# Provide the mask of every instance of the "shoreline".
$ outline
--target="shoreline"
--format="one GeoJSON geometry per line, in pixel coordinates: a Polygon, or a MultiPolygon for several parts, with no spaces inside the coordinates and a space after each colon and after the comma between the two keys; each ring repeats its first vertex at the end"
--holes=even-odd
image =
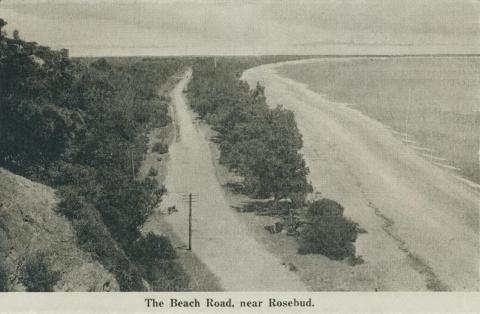
{"type": "MultiPolygon", "coordinates": [[[[389,58],[380,57],[358,56],[360,57],[332,58],[317,58],[287,61],[263,65],[253,68],[269,72],[288,84],[295,86],[306,94],[313,95],[322,98],[326,101],[340,106],[344,106],[359,112],[362,115],[376,123],[379,123],[393,135],[397,139],[401,141],[411,149],[415,151],[417,155],[423,158],[432,164],[448,172],[453,177],[475,193],[480,197],[480,183],[474,181],[466,175],[462,173],[462,169],[452,165],[452,160],[447,159],[442,156],[432,154],[427,147],[425,147],[423,142],[417,142],[414,135],[408,135],[408,140],[404,140],[406,137],[404,132],[395,129],[391,126],[370,116],[364,112],[354,103],[339,102],[332,97],[324,93],[321,93],[312,88],[309,84],[297,81],[283,74],[279,73],[278,68],[286,65],[305,64],[321,62],[339,62],[346,63],[356,59],[370,59],[372,58],[385,60],[389,58]],[[426,150],[429,150],[428,155],[422,152],[426,150]]],[[[480,164],[480,148],[478,154],[480,164]]],[[[246,73],[252,69],[248,69],[243,72],[246,73]]],[[[244,80],[244,74],[242,74],[242,80],[244,80]]]]}

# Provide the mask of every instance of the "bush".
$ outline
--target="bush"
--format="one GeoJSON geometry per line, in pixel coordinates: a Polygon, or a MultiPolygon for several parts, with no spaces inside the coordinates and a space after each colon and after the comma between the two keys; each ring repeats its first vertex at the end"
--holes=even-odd
{"type": "Polygon", "coordinates": [[[356,241],[359,229],[357,224],[348,219],[343,216],[343,207],[336,202],[328,199],[322,199],[311,204],[308,211],[309,217],[312,223],[306,226],[300,233],[300,246],[298,252],[301,254],[322,254],[334,260],[341,260],[345,258],[355,256],[355,249],[354,242],[356,241]]]}
{"type": "Polygon", "coordinates": [[[151,265],[155,263],[159,260],[170,259],[176,258],[176,253],[168,237],[163,236],[159,236],[155,234],[150,232],[145,236],[143,235],[133,243],[131,251],[134,259],[139,263],[143,265],[151,265]]]}
{"type": "Polygon", "coordinates": [[[187,290],[188,286],[189,279],[182,268],[179,264],[172,260],[162,260],[153,265],[152,266],[150,272],[150,280],[152,287],[152,291],[183,291],[187,290]]]}
{"type": "Polygon", "coordinates": [[[58,281],[61,277],[59,272],[53,271],[50,267],[48,260],[47,253],[41,252],[36,254],[32,257],[26,262],[22,271],[21,277],[21,281],[26,287],[28,292],[52,292],[54,286],[58,281]]]}
{"type": "Polygon", "coordinates": [[[335,201],[328,199],[324,198],[324,199],[317,201],[313,202],[308,209],[310,217],[314,218],[336,216],[342,216],[344,212],[344,208],[340,204],[335,201]]]}
{"type": "Polygon", "coordinates": [[[164,291],[169,290],[168,287],[182,285],[185,276],[182,270],[174,260],[176,257],[176,253],[168,238],[164,236],[159,236],[149,232],[146,236],[142,236],[134,242],[130,251],[132,257],[141,269],[145,277],[155,286],[157,286],[156,290],[164,291]]]}
{"type": "Polygon", "coordinates": [[[7,292],[9,289],[9,279],[8,272],[6,266],[4,262],[9,254],[9,247],[8,243],[7,234],[5,230],[5,223],[7,220],[2,217],[4,215],[0,215],[0,292],[7,292]]]}
{"type": "Polygon", "coordinates": [[[57,206],[57,211],[62,214],[70,220],[75,219],[79,219],[84,209],[88,205],[83,197],[79,196],[74,188],[66,186],[59,189],[58,193],[61,199],[57,206]]]}
{"type": "Polygon", "coordinates": [[[158,174],[158,170],[152,166],[149,170],[149,176],[157,176],[158,174]]]}
{"type": "Polygon", "coordinates": [[[115,248],[115,244],[108,233],[105,227],[101,226],[100,222],[85,219],[81,219],[74,224],[76,231],[79,244],[82,248],[88,252],[94,253],[96,257],[100,260],[106,260],[110,258],[114,255],[115,248]]]}
{"type": "Polygon", "coordinates": [[[152,151],[157,153],[162,154],[168,153],[168,145],[164,144],[160,142],[156,142],[152,148],[152,151]]]}
{"type": "Polygon", "coordinates": [[[9,290],[9,279],[7,271],[5,265],[2,263],[0,263],[0,292],[8,292],[9,290]]]}
{"type": "Polygon", "coordinates": [[[93,253],[96,258],[101,261],[105,268],[114,274],[120,287],[120,291],[143,291],[143,284],[141,280],[141,275],[138,269],[129,261],[127,257],[117,246],[105,227],[101,222],[101,218],[97,216],[98,220],[94,219],[94,216],[90,215],[76,222],[75,227],[78,239],[80,245],[85,251],[93,253]]]}
{"type": "Polygon", "coordinates": [[[113,272],[120,286],[121,291],[144,291],[145,289],[142,279],[142,275],[136,266],[130,262],[130,260],[124,255],[117,254],[113,261],[112,268],[108,269],[113,272]]]}

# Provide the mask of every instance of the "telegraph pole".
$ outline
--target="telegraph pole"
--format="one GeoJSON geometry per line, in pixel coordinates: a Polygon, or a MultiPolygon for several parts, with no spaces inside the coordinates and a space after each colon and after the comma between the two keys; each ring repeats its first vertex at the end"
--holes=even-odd
{"type": "Polygon", "coordinates": [[[189,196],[189,237],[188,250],[192,250],[191,242],[192,238],[192,193],[190,193],[189,196]]]}
{"type": "Polygon", "coordinates": [[[192,249],[192,211],[193,203],[197,202],[198,200],[198,195],[191,193],[177,193],[181,195],[181,200],[185,202],[188,202],[188,211],[189,209],[188,218],[188,247],[185,249],[191,251],[192,249]]]}

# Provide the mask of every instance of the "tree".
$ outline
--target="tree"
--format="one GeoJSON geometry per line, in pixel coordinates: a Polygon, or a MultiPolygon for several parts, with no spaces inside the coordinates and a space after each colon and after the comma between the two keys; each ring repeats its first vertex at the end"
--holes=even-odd
{"type": "Polygon", "coordinates": [[[312,189],[306,178],[308,170],[302,156],[298,151],[302,146],[302,138],[297,128],[293,113],[279,106],[273,110],[268,111],[265,115],[256,118],[246,125],[239,125],[240,130],[247,138],[235,144],[231,155],[237,156],[235,162],[238,167],[237,171],[245,177],[246,185],[254,192],[262,196],[273,196],[275,203],[283,198],[292,196],[296,193],[305,194],[312,189]]]}
{"type": "Polygon", "coordinates": [[[0,165],[20,174],[27,175],[31,171],[36,174],[53,162],[61,157],[78,130],[82,127],[81,114],[77,108],[71,108],[67,100],[73,79],[73,65],[69,61],[61,60],[58,53],[51,52],[46,48],[35,48],[22,41],[16,45],[8,45],[0,60],[0,123],[0,148],[0,165]],[[35,58],[42,60],[42,66],[35,62],[35,58]],[[24,49],[16,49],[21,45],[24,49]]]}
{"type": "Polygon", "coordinates": [[[0,18],[0,40],[3,36],[4,38],[5,33],[3,29],[2,28],[4,27],[8,24],[4,19],[0,18]]]}
{"type": "MultiPolygon", "coordinates": [[[[140,181],[134,179],[147,149],[148,133],[154,124],[164,126],[169,123],[167,99],[159,99],[158,88],[178,71],[184,61],[170,59],[133,61],[100,59],[89,65],[87,61],[71,60],[66,51],[56,51],[44,46],[20,40],[11,45],[12,39],[1,39],[0,46],[0,166],[36,181],[40,181],[63,191],[58,211],[72,221],[80,246],[90,252],[104,264],[105,268],[114,273],[123,291],[143,289],[142,279],[138,270],[125,254],[140,235],[139,229],[161,200],[166,189],[150,178],[140,181]],[[129,151],[135,151],[134,157],[130,155],[129,151]],[[132,173],[132,163],[136,172],[132,173]]],[[[24,283],[30,291],[53,290],[55,273],[50,272],[48,260],[42,256],[34,256],[26,265],[23,276],[24,283]]],[[[13,37],[19,37],[16,30],[13,37]]],[[[2,28],[6,23],[2,20],[2,28]]]]}
{"type": "Polygon", "coordinates": [[[20,40],[19,32],[16,28],[13,32],[13,38],[16,40],[20,40]]]}
{"type": "Polygon", "coordinates": [[[232,62],[219,63],[214,70],[208,61],[204,59],[193,66],[194,74],[189,86],[189,98],[191,106],[200,116],[212,125],[217,134],[213,141],[219,144],[220,152],[219,162],[224,164],[231,170],[243,176],[246,191],[262,197],[273,197],[276,204],[281,198],[289,197],[296,205],[300,205],[304,202],[305,196],[312,189],[306,178],[308,171],[302,156],[299,152],[303,144],[302,139],[292,112],[279,107],[272,110],[268,108],[265,95],[265,89],[259,82],[252,91],[246,82],[240,81],[239,77],[235,75],[236,69],[239,65],[232,62]]]}

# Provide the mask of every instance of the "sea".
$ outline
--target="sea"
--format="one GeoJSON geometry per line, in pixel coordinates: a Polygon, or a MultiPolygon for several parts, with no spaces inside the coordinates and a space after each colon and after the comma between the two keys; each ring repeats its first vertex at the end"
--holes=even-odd
{"type": "Polygon", "coordinates": [[[428,56],[396,57],[322,58],[312,62],[284,64],[276,69],[278,74],[308,85],[310,89],[337,103],[346,103],[370,117],[379,121],[391,129],[395,136],[412,147],[422,156],[440,167],[447,168],[475,185],[480,183],[479,149],[480,143],[480,56],[428,56]]]}

